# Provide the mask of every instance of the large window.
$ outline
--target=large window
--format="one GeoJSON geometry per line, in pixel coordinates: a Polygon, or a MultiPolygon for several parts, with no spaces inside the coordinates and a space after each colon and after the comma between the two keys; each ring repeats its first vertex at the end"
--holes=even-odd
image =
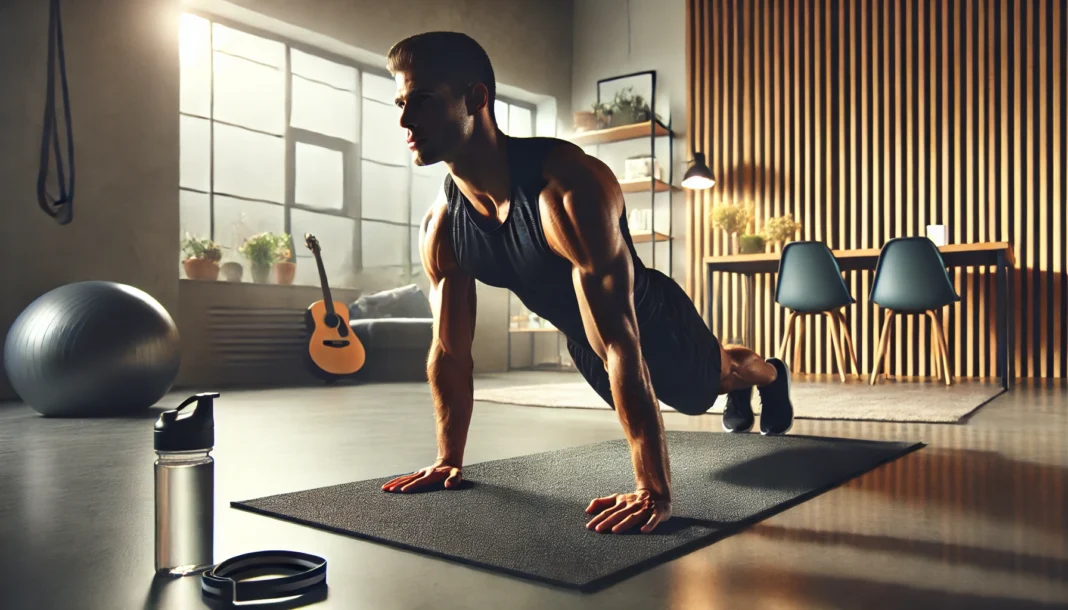
{"type": "MultiPolygon", "coordinates": [[[[292,234],[297,258],[296,284],[319,285],[315,261],[302,242],[305,232],[315,234],[322,247],[323,263],[333,286],[360,287],[362,275],[375,272],[405,282],[422,273],[418,251],[418,224],[440,192],[447,168],[441,163],[426,167],[414,167],[394,103],[395,83],[383,69],[365,66],[291,44],[287,41],[185,13],[181,20],[180,175],[180,234],[213,238],[223,249],[223,260],[247,264],[237,250],[247,237],[265,231],[292,234]]],[[[502,131],[520,137],[532,136],[535,117],[532,105],[497,99],[495,112],[502,131]]]]}

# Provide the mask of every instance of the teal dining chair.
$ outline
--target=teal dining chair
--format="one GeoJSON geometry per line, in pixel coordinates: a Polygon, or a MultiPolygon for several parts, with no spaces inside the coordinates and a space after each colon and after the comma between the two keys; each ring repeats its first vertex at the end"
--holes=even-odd
{"type": "Polygon", "coordinates": [[[828,317],[830,333],[841,380],[846,381],[847,371],[843,343],[848,345],[849,362],[855,373],[860,374],[852,341],[842,309],[856,302],[844,282],[838,262],[830,248],[822,242],[816,241],[790,242],[783,248],[780,259],[775,299],[778,304],[790,311],[778,352],[779,360],[783,359],[792,340],[794,344],[794,356],[791,362],[796,371],[799,360],[803,331],[795,338],[795,327],[801,327],[805,315],[824,315],[828,317]]]}
{"type": "Polygon", "coordinates": [[[943,308],[960,301],[938,247],[927,236],[890,239],[881,249],[869,299],[886,310],[883,327],[871,374],[870,384],[875,384],[882,363],[888,351],[893,318],[898,315],[928,315],[933,321],[932,351],[936,376],[944,377],[946,385],[952,384],[947,344],[941,313],[943,308]]]}

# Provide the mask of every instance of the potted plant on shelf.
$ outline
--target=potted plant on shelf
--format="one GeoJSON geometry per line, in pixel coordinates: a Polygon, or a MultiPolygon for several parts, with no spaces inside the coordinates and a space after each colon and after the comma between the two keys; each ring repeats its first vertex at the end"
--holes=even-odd
{"type": "Polygon", "coordinates": [[[272,265],[279,260],[279,254],[288,242],[288,235],[265,232],[256,234],[246,239],[238,251],[249,260],[253,281],[257,283],[268,283],[270,276],[272,265]]]}
{"type": "Polygon", "coordinates": [[[187,278],[194,280],[206,280],[213,281],[217,280],[219,272],[219,263],[222,255],[220,247],[210,239],[195,237],[187,233],[186,237],[182,240],[183,266],[187,278]]]}
{"type": "Polygon", "coordinates": [[[714,207],[710,212],[710,223],[713,227],[723,230],[727,235],[727,254],[733,254],[733,236],[747,227],[752,218],[752,211],[750,207],[737,204],[721,204],[714,207]]]}
{"type": "Polygon", "coordinates": [[[740,254],[757,254],[765,252],[766,242],[764,235],[759,234],[746,234],[738,237],[740,254]]]}
{"type": "MultiPolygon", "coordinates": [[[[643,96],[633,93],[633,87],[628,87],[617,92],[611,102],[596,103],[591,106],[597,127],[602,128],[615,127],[649,121],[652,113],[650,106],[643,96]]],[[[657,113],[656,120],[661,121],[661,117],[657,113]]]]}
{"type": "Polygon", "coordinates": [[[768,242],[780,246],[794,239],[797,233],[801,229],[801,225],[794,220],[791,214],[787,214],[782,216],[771,218],[765,223],[764,230],[764,236],[768,242]]]}
{"type": "Polygon", "coordinates": [[[287,234],[282,234],[280,237],[280,243],[278,253],[278,259],[274,264],[274,273],[276,283],[280,285],[291,285],[294,281],[296,266],[292,237],[287,234]]]}

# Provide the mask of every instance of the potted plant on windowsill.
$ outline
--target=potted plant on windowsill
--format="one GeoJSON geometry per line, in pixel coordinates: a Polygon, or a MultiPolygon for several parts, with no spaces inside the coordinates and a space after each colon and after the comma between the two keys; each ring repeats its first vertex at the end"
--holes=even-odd
{"type": "Polygon", "coordinates": [[[295,277],[296,265],[292,240],[290,235],[284,234],[280,236],[280,241],[284,239],[279,248],[278,255],[278,259],[274,264],[274,273],[276,283],[280,285],[291,285],[295,277]]]}
{"type": "Polygon", "coordinates": [[[222,256],[221,248],[210,239],[191,236],[187,232],[186,237],[182,240],[183,266],[187,278],[194,280],[204,280],[213,281],[217,280],[219,273],[219,262],[222,256]]]}
{"type": "Polygon", "coordinates": [[[250,264],[252,277],[255,283],[269,283],[272,265],[278,261],[283,250],[288,243],[288,235],[263,232],[252,236],[246,239],[238,251],[247,258],[250,264]]]}

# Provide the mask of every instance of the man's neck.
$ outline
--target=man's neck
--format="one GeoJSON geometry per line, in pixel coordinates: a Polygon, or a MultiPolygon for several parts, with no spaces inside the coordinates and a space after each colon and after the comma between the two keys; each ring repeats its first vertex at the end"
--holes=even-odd
{"type": "Polygon", "coordinates": [[[502,207],[506,208],[510,198],[511,179],[508,162],[507,138],[492,125],[486,129],[481,129],[472,136],[461,154],[454,159],[446,162],[454,181],[467,198],[485,215],[497,217],[502,207]]]}

